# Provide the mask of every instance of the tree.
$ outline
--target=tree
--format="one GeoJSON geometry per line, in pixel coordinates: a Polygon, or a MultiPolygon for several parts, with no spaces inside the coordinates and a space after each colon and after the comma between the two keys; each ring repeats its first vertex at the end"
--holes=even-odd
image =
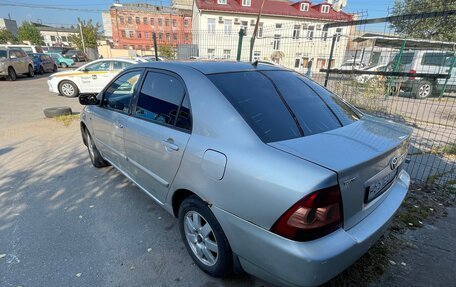
{"type": "Polygon", "coordinates": [[[32,44],[38,45],[42,45],[43,43],[43,38],[40,33],[36,26],[29,22],[23,22],[21,26],[18,29],[18,37],[19,41],[23,42],[24,41],[28,41],[32,44]]]}
{"type": "MultiPolygon", "coordinates": [[[[407,36],[413,38],[433,40],[448,41],[452,42],[456,40],[456,29],[453,28],[456,26],[456,16],[452,15],[450,16],[423,19],[403,20],[392,22],[392,27],[399,33],[407,36]]],[[[396,0],[393,9],[393,14],[398,15],[418,13],[452,10],[456,9],[456,1],[440,0],[396,0]]]]}
{"type": "Polygon", "coordinates": [[[163,44],[159,46],[159,52],[160,56],[162,56],[169,59],[174,59],[175,53],[174,49],[172,46],[172,45],[167,44],[163,44]]]}
{"type": "Polygon", "coordinates": [[[98,35],[98,31],[102,26],[98,23],[94,24],[92,20],[85,21],[78,18],[79,25],[75,28],[79,29],[82,25],[82,31],[84,43],[83,45],[80,33],[74,34],[69,36],[69,41],[75,44],[80,51],[83,51],[84,46],[87,48],[97,48],[98,44],[97,45],[98,35]]]}
{"type": "Polygon", "coordinates": [[[0,43],[4,44],[8,42],[14,43],[17,42],[17,38],[8,30],[5,28],[1,29],[0,30],[0,43]]]}

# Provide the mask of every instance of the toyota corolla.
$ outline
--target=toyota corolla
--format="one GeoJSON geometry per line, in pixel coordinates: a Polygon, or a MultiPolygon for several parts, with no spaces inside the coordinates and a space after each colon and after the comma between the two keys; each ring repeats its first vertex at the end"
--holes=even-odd
{"type": "Polygon", "coordinates": [[[183,242],[196,265],[211,276],[222,277],[238,271],[244,271],[279,285],[290,286],[310,286],[324,283],[352,264],[376,242],[388,225],[407,193],[410,179],[404,168],[411,132],[408,127],[364,114],[337,96],[300,74],[271,65],[255,63],[187,63],[156,62],[135,65],[123,70],[100,94],[82,94],[79,99],[85,107],[81,114],[82,137],[94,167],[113,165],[178,220],[183,242]]]}

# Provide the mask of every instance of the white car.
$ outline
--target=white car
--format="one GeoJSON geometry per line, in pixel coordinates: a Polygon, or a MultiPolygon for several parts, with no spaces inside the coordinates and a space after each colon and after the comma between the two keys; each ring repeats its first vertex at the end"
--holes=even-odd
{"type": "Polygon", "coordinates": [[[99,93],[120,71],[129,66],[138,63],[138,61],[127,59],[113,58],[115,59],[101,59],[93,61],[74,70],[59,72],[51,75],[48,80],[49,91],[68,97],[76,97],[81,93],[99,93]]]}

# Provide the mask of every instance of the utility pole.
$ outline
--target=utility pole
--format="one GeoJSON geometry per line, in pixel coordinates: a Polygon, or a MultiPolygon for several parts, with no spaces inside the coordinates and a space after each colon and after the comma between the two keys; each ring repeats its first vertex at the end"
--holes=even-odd
{"type": "Polygon", "coordinates": [[[83,52],[86,53],[85,44],[84,39],[82,25],[80,21],[79,23],[80,31],[82,44],[83,48],[83,52]]]}
{"type": "Polygon", "coordinates": [[[255,41],[258,31],[259,26],[259,22],[261,18],[264,4],[265,4],[265,0],[263,0],[263,1],[260,7],[259,13],[258,13],[256,22],[253,34],[251,40],[250,46],[250,50],[249,61],[252,62],[252,58],[254,45],[255,41]]]}

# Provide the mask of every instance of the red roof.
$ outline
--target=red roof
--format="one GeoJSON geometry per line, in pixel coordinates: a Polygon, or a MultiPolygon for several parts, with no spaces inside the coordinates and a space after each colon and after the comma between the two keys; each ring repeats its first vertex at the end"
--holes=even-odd
{"type": "MultiPolygon", "coordinates": [[[[266,0],[263,9],[263,15],[296,17],[299,18],[307,18],[327,20],[338,21],[347,21],[352,20],[352,15],[346,13],[341,11],[340,12],[330,9],[329,13],[321,13],[321,5],[324,4],[331,5],[326,3],[322,3],[315,5],[310,5],[309,11],[300,11],[300,6],[296,3],[310,3],[310,1],[305,0],[297,2],[293,2],[288,0],[266,0]]],[[[263,0],[251,0],[251,6],[249,7],[240,5],[242,0],[227,0],[227,5],[217,4],[217,0],[196,0],[197,7],[201,10],[206,11],[214,11],[244,14],[258,14],[263,0]]]]}

